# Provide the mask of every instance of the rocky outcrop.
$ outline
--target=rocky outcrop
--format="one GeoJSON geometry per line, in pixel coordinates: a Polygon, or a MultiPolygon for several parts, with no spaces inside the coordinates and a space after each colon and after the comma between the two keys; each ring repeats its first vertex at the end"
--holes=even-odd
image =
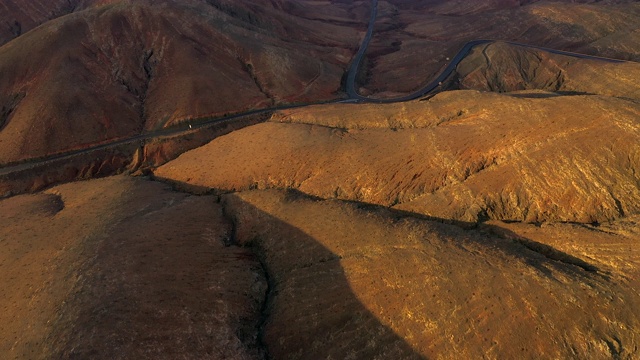
{"type": "MultiPolygon", "coordinates": [[[[587,252],[563,243],[564,252],[541,242],[549,237],[537,233],[536,240],[525,238],[499,223],[465,231],[455,226],[417,219],[383,209],[351,203],[308,198],[294,192],[251,191],[223,196],[224,205],[236,220],[238,241],[257,249],[269,272],[270,288],[263,339],[270,355],[279,359],[316,358],[469,358],[492,357],[521,358],[633,358],[638,356],[638,334],[633,329],[640,325],[639,298],[637,293],[638,255],[624,250],[638,240],[638,236],[594,235],[592,230],[559,224],[555,229],[562,234],[574,233],[578,244],[589,244],[587,252]],[[621,269],[607,261],[621,255],[629,265],[621,269]]],[[[519,231],[536,229],[524,226],[519,231]]]]}
{"type": "Polygon", "coordinates": [[[558,96],[552,93],[529,92],[506,95],[461,91],[440,94],[428,101],[393,105],[331,106],[285,112],[273,120],[299,123],[269,123],[252,126],[219,138],[204,146],[186,153],[154,171],[157,176],[183,183],[226,191],[238,191],[253,188],[295,188],[314,196],[369,202],[436,217],[471,222],[488,219],[534,222],[552,221],[603,222],[638,212],[640,161],[639,109],[636,102],[599,96],[558,96]]]}

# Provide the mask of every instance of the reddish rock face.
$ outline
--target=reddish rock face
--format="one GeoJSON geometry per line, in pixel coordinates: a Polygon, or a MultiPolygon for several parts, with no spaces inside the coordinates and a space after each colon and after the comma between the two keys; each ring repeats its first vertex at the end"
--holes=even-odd
{"type": "Polygon", "coordinates": [[[308,4],[274,7],[250,3],[164,1],[160,3],[145,2],[100,4],[50,21],[0,48],[0,101],[3,107],[0,116],[0,164],[32,158],[85,147],[175,125],[186,119],[218,116],[286,103],[316,101],[335,98],[345,69],[358,42],[364,19],[357,14],[358,5],[323,5],[311,14],[308,4]]]}
{"type": "Polygon", "coordinates": [[[375,34],[367,54],[366,67],[363,71],[362,91],[367,94],[377,94],[381,97],[407,93],[429,82],[468,41],[480,39],[508,40],[528,44],[628,60],[640,60],[640,32],[636,31],[640,24],[640,3],[631,0],[613,1],[516,1],[505,0],[459,1],[416,1],[390,0],[381,1],[375,34]]]}
{"type": "MultiPolygon", "coordinates": [[[[443,92],[415,101],[391,104],[338,103],[307,105],[344,96],[345,75],[367,27],[371,1],[261,0],[0,0],[0,235],[0,358],[311,359],[640,358],[640,325],[640,153],[640,67],[637,63],[595,61],[495,41],[473,48],[440,87],[443,92]],[[293,103],[305,106],[236,117],[221,116],[293,103]],[[92,181],[124,170],[133,174],[92,181]],[[77,178],[88,181],[47,187],[77,178]]],[[[380,0],[374,36],[358,76],[363,93],[382,97],[412,91],[441,69],[465,41],[487,36],[619,58],[638,59],[640,8],[637,1],[380,0]]]]}

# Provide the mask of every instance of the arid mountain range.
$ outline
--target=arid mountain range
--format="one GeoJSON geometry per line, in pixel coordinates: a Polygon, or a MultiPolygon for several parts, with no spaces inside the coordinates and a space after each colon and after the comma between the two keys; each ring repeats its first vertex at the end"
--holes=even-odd
{"type": "Polygon", "coordinates": [[[328,100],[336,97],[344,70],[360,40],[358,29],[366,26],[366,20],[355,5],[293,6],[289,13],[270,4],[230,2],[171,1],[152,2],[141,1],[125,2],[115,1],[105,4],[73,6],[77,11],[51,20],[5,44],[0,50],[0,67],[2,102],[1,164],[3,164],[75,149],[171,126],[191,118],[212,117],[285,103],[328,100]]]}
{"type": "Polygon", "coordinates": [[[0,317],[0,359],[548,359],[640,359],[640,4],[635,1],[277,0],[88,0],[42,1],[0,0],[0,317]],[[469,40],[486,40],[464,49],[469,40]],[[431,83],[433,91],[418,91],[431,83]]]}
{"type": "Polygon", "coordinates": [[[477,39],[494,39],[514,41],[526,44],[629,60],[640,61],[640,20],[640,4],[635,1],[567,1],[504,0],[474,1],[449,0],[431,1],[409,1],[382,2],[376,26],[376,34],[367,53],[368,59],[366,88],[370,93],[396,94],[410,91],[420,86],[442,68],[448,58],[452,58],[465,42],[477,39]]]}

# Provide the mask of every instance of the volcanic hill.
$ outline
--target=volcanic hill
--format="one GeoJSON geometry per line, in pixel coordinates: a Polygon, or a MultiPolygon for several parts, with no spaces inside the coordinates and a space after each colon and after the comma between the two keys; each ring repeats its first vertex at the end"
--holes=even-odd
{"type": "Polygon", "coordinates": [[[0,311],[0,359],[504,359],[640,359],[640,62],[640,8],[636,1],[390,0],[383,1],[309,0],[93,0],[35,1],[0,0],[0,311]],[[434,91],[413,93],[429,83],[434,91]]]}
{"type": "Polygon", "coordinates": [[[598,1],[573,1],[553,0],[549,1],[521,0],[451,1],[447,0],[425,1],[389,0],[380,2],[374,37],[368,49],[360,80],[364,93],[386,96],[409,92],[422,86],[438,73],[467,41],[479,39],[491,39],[513,41],[526,44],[626,60],[640,61],[640,3],[632,0],[598,1]]]}
{"type": "Polygon", "coordinates": [[[227,2],[169,1],[158,2],[144,1],[102,3],[55,18],[5,44],[0,49],[0,105],[0,165],[72,150],[173,126],[188,119],[219,116],[281,104],[328,100],[336,97],[344,70],[360,40],[361,29],[367,24],[359,8],[363,3],[313,5],[313,1],[295,6],[275,7],[270,4],[247,2],[227,2]]]}

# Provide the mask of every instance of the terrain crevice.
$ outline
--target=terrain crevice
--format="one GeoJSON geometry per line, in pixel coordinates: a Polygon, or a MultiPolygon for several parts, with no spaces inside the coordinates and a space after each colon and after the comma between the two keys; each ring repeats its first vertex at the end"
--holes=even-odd
{"type": "Polygon", "coordinates": [[[218,202],[221,206],[223,216],[231,225],[230,233],[225,241],[225,246],[233,246],[246,248],[251,251],[260,266],[261,275],[265,279],[266,285],[263,296],[260,302],[259,309],[259,317],[249,322],[255,324],[255,330],[256,338],[248,344],[250,346],[253,342],[258,348],[259,358],[263,360],[271,360],[272,358],[269,354],[268,344],[265,342],[264,329],[269,320],[270,315],[269,310],[273,299],[273,295],[274,286],[272,278],[269,271],[269,266],[265,261],[265,256],[256,243],[242,244],[237,239],[238,224],[236,216],[229,208],[223,198],[218,197],[218,202]]]}
{"type": "Polygon", "coordinates": [[[274,295],[274,286],[273,281],[269,273],[268,265],[264,261],[264,255],[252,247],[252,250],[256,256],[261,267],[262,272],[266,280],[267,285],[264,297],[260,306],[260,315],[257,324],[257,337],[263,359],[268,360],[274,359],[270,356],[269,347],[265,340],[265,328],[270,318],[270,307],[273,301],[274,295]]]}
{"type": "MultiPolygon", "coordinates": [[[[605,304],[596,311],[612,311],[608,301],[617,301],[621,304],[637,300],[622,276],[583,260],[567,252],[521,235],[495,223],[464,229],[452,225],[443,219],[429,219],[369,204],[331,200],[321,200],[296,191],[253,190],[223,196],[238,217],[240,242],[258,242],[274,280],[272,314],[265,331],[275,357],[300,351],[299,337],[305,337],[313,328],[314,340],[302,341],[311,346],[323,344],[322,335],[326,331],[336,334],[349,330],[351,325],[336,324],[327,329],[314,327],[314,314],[324,307],[330,314],[334,306],[317,298],[315,289],[329,273],[347,277],[351,288],[359,301],[374,310],[378,321],[397,329],[399,318],[394,317],[395,305],[387,301],[387,291],[392,292],[404,302],[419,301],[406,293],[409,279],[419,279],[426,274],[416,269],[417,274],[409,275],[398,262],[386,269],[385,261],[418,262],[425,267],[430,262],[438,263],[438,278],[449,277],[460,279],[446,286],[459,286],[461,282],[473,278],[475,294],[485,288],[477,285],[477,279],[491,278],[492,306],[517,306],[525,288],[539,289],[526,298],[522,312],[535,311],[536,326],[523,321],[524,326],[537,327],[536,337],[524,339],[532,333],[521,336],[512,332],[499,336],[519,338],[527,343],[538,336],[558,336],[562,353],[594,353],[595,349],[571,348],[576,336],[557,328],[541,331],[542,327],[557,326],[556,316],[567,311],[574,311],[581,325],[593,329],[592,313],[586,310],[597,296],[605,304]],[[575,305],[561,310],[549,303],[572,301],[575,305]],[[299,333],[284,329],[293,321],[304,323],[304,327],[295,326],[299,333]],[[349,217],[350,223],[337,223],[334,216],[349,217]],[[395,233],[401,229],[410,229],[415,236],[395,233]],[[622,290],[627,291],[624,299],[616,299],[615,294],[622,290]],[[437,255],[443,250],[455,258],[444,258],[437,255]],[[308,304],[309,298],[318,299],[323,305],[308,304]],[[378,282],[363,273],[375,272],[378,282]],[[514,289],[497,295],[494,291],[503,291],[505,286],[514,289]],[[366,234],[356,235],[361,227],[367,227],[366,234]],[[422,226],[428,226],[429,232],[417,231],[422,226]],[[302,313],[295,311],[299,302],[303,308],[302,313]],[[462,263],[469,267],[466,271],[459,271],[462,263]],[[396,287],[393,279],[407,285],[396,287]],[[502,273],[505,266],[514,272],[502,273]],[[325,261],[337,256],[340,261],[325,261]],[[382,284],[372,288],[371,281],[382,284]],[[573,294],[565,298],[567,290],[573,294]]],[[[590,343],[598,340],[603,335],[627,339],[621,343],[633,344],[637,337],[610,325],[611,316],[626,316],[622,310],[597,321],[598,331],[592,330],[581,340],[590,343]]],[[[436,343],[443,345],[436,336],[429,341],[408,340],[428,358],[434,353],[429,350],[436,343]]],[[[421,297],[426,310],[448,299],[448,290],[439,288],[438,293],[442,298],[421,297]]],[[[465,310],[474,300],[466,300],[455,305],[465,309],[448,316],[469,316],[471,309],[465,310]]],[[[415,282],[428,287],[433,286],[434,277],[429,280],[415,282]]],[[[330,290],[338,287],[342,280],[332,280],[330,290]]],[[[532,226],[513,222],[509,227],[532,226]]],[[[341,295],[342,302],[350,302],[350,296],[341,295]]],[[[460,326],[467,330],[475,325],[465,324],[460,326]]],[[[332,297],[331,291],[327,290],[322,296],[332,297]]],[[[407,325],[418,319],[407,319],[407,325]]],[[[482,331],[495,332],[488,327],[482,331]]],[[[609,351],[606,347],[596,351],[609,351]]]]}
{"type": "MultiPolygon", "coordinates": [[[[296,354],[301,358],[344,358],[351,354],[357,358],[371,358],[384,353],[388,358],[423,359],[408,343],[367,309],[350,287],[344,268],[337,254],[326,247],[321,241],[285,219],[281,219],[270,211],[245,200],[244,193],[233,193],[222,196],[222,201],[238,225],[238,240],[243,246],[252,247],[269,275],[269,291],[263,312],[264,320],[261,333],[268,351],[268,357],[273,359],[290,358],[296,354]],[[326,317],[327,325],[317,325],[318,316],[326,317]],[[350,309],[345,313],[336,312],[342,308],[350,309]],[[372,336],[376,341],[368,340],[372,336]]],[[[325,202],[294,191],[261,190],[246,192],[256,194],[261,192],[285,194],[284,203],[291,204],[305,201],[325,202]]]]}
{"type": "Polygon", "coordinates": [[[271,359],[358,359],[593,358],[634,359],[640,355],[640,201],[640,108],[640,64],[613,59],[620,56],[637,57],[640,3],[632,0],[523,1],[309,0],[0,0],[0,20],[0,147],[0,310],[0,358],[271,359]],[[522,42],[483,40],[498,37],[522,42]],[[63,12],[76,12],[47,23],[63,12]]]}
{"type": "Polygon", "coordinates": [[[140,116],[140,123],[142,124],[146,123],[147,117],[147,100],[149,95],[150,85],[152,81],[153,77],[154,69],[155,65],[153,63],[154,51],[155,50],[151,49],[144,52],[142,64],[142,68],[144,76],[142,86],[141,92],[138,97],[140,105],[140,110],[139,108],[140,116]]]}
{"type": "Polygon", "coordinates": [[[240,58],[238,60],[243,69],[251,79],[258,90],[270,101],[271,105],[276,105],[276,100],[275,96],[268,91],[266,87],[261,81],[258,76],[251,62],[247,62],[240,58]]]}
{"type": "Polygon", "coordinates": [[[558,250],[550,246],[522,238],[516,238],[514,241],[528,249],[541,255],[551,260],[556,261],[572,266],[578,267],[585,271],[590,272],[600,273],[600,269],[597,267],[585,261],[558,250]]]}

